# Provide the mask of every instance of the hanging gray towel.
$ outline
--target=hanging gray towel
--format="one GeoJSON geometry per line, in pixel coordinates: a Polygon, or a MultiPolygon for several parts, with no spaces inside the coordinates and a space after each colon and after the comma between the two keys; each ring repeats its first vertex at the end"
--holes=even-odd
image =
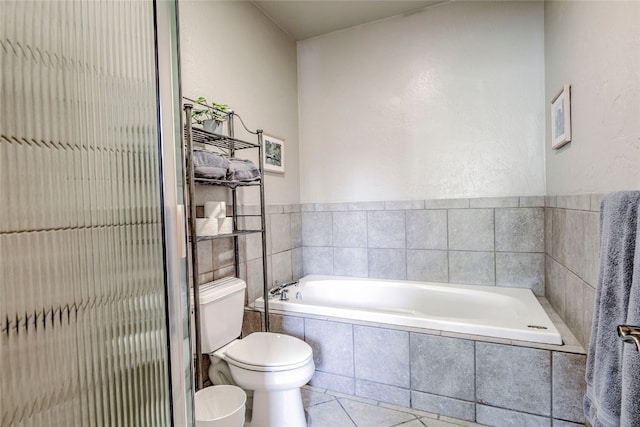
{"type": "MultiPolygon", "coordinates": [[[[627,343],[623,345],[621,412],[620,425],[625,426],[640,427],[640,352],[634,344],[627,343]]],[[[633,275],[631,286],[627,316],[625,324],[636,326],[640,326],[640,207],[638,213],[633,275]]]]}
{"type": "Polygon", "coordinates": [[[225,179],[229,165],[229,160],[216,153],[199,149],[194,149],[192,157],[193,160],[194,176],[198,178],[215,179],[225,179]]]}
{"type": "MultiPolygon", "coordinates": [[[[593,427],[640,426],[638,411],[628,415],[629,405],[622,405],[623,398],[636,399],[640,392],[640,386],[637,375],[640,365],[628,366],[635,371],[635,379],[625,374],[626,352],[625,345],[617,336],[617,325],[627,323],[630,295],[634,287],[637,294],[640,288],[634,281],[634,261],[638,231],[638,220],[640,201],[640,192],[621,192],[607,195],[603,198],[600,211],[600,270],[598,284],[596,291],[594,315],[586,369],[586,377],[587,389],[584,401],[585,416],[593,427]],[[623,419],[629,420],[635,418],[627,424],[621,424],[623,419]]],[[[635,259],[636,271],[640,259],[635,259]]],[[[640,298],[635,294],[633,301],[640,298]]]]}

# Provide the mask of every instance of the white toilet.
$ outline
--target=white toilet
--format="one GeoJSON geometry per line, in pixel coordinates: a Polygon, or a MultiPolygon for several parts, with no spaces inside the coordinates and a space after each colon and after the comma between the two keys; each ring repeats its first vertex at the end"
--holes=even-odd
{"type": "Polygon", "coordinates": [[[248,391],[253,391],[253,400],[250,418],[244,424],[248,427],[306,427],[300,387],[310,381],[315,369],[311,347],[300,339],[286,335],[264,332],[256,332],[242,339],[237,339],[241,333],[244,308],[245,281],[235,278],[226,278],[200,286],[200,316],[202,353],[208,353],[212,362],[209,371],[209,377],[215,382],[231,382],[248,391]]]}

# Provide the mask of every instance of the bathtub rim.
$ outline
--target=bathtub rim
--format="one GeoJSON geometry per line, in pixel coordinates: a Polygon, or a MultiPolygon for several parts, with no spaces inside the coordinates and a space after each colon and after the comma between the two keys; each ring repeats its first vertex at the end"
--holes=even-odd
{"type": "MultiPolygon", "coordinates": [[[[578,354],[586,354],[586,350],[580,342],[544,296],[534,296],[560,334],[563,344],[551,344],[505,338],[499,338],[490,336],[440,330],[378,322],[333,316],[288,311],[270,307],[269,308],[271,326],[275,324],[271,317],[275,315],[283,317],[306,318],[328,321],[404,331],[446,337],[464,339],[483,342],[516,346],[530,348],[534,348],[578,354]]],[[[257,314],[260,324],[259,330],[264,330],[264,308],[256,307],[254,300],[245,307],[245,317],[252,312],[257,314]]],[[[277,330],[274,332],[286,332],[277,330]]],[[[272,327],[271,332],[275,331],[272,327]]]]}
{"type": "MultiPolygon", "coordinates": [[[[277,309],[269,308],[270,324],[274,326],[275,320],[272,316],[299,318],[306,318],[340,323],[357,325],[416,333],[490,343],[508,345],[529,348],[535,348],[560,352],[586,355],[586,351],[563,321],[549,316],[560,333],[563,340],[563,345],[538,343],[529,341],[499,338],[481,335],[452,332],[430,329],[359,320],[330,316],[322,316],[311,314],[295,312],[289,312],[277,309]]],[[[252,303],[245,307],[245,316],[249,313],[255,313],[259,318],[260,326],[257,330],[264,330],[263,319],[264,309],[255,307],[252,303]]],[[[271,327],[269,332],[285,333],[291,335],[291,333],[271,327]]],[[[303,335],[298,338],[304,339],[303,335]]]]}

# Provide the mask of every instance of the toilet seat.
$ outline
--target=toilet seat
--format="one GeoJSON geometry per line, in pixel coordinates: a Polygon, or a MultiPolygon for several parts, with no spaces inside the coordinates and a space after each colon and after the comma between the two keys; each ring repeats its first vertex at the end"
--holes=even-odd
{"type": "Polygon", "coordinates": [[[267,372],[276,372],[296,369],[304,366],[312,360],[312,349],[308,344],[298,338],[274,333],[256,332],[234,343],[226,348],[225,357],[227,362],[238,367],[254,371],[267,372]]]}

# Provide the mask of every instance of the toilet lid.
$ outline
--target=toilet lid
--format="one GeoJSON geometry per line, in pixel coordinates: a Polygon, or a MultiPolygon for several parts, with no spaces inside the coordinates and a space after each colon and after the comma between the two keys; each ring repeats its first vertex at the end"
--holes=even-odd
{"type": "Polygon", "coordinates": [[[246,369],[261,371],[280,371],[294,369],[303,366],[312,359],[312,348],[302,340],[291,336],[273,333],[256,332],[238,341],[227,349],[225,353],[227,362],[246,369]]]}

